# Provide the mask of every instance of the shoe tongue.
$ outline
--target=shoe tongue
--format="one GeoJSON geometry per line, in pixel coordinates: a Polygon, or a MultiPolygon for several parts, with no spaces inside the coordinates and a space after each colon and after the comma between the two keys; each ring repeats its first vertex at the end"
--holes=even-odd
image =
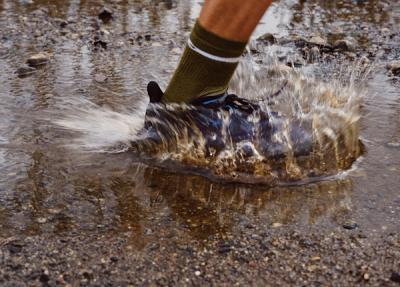
{"type": "Polygon", "coordinates": [[[147,91],[150,99],[150,103],[157,103],[161,102],[161,100],[164,94],[159,86],[156,82],[152,81],[148,83],[147,87],[147,91]]]}

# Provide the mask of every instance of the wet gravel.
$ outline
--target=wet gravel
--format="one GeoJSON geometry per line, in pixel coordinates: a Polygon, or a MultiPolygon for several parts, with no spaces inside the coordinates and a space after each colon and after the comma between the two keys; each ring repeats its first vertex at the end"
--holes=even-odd
{"type": "Polygon", "coordinates": [[[56,237],[43,235],[29,237],[4,239],[0,251],[1,264],[0,277],[0,285],[5,286],[38,286],[232,286],[326,286],[327,282],[332,286],[353,286],[357,285],[376,286],[398,286],[400,266],[400,237],[396,234],[389,234],[370,240],[368,236],[358,231],[352,232],[337,230],[327,234],[312,229],[306,236],[303,232],[288,231],[283,228],[263,230],[253,226],[237,234],[216,235],[202,241],[185,241],[175,237],[161,236],[139,251],[130,243],[136,239],[127,234],[81,234],[56,237]]]}

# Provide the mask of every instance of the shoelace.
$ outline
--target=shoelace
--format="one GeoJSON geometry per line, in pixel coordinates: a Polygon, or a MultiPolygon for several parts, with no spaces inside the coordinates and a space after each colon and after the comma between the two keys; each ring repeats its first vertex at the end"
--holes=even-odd
{"type": "Polygon", "coordinates": [[[215,96],[205,97],[194,100],[191,104],[195,106],[205,107],[211,109],[221,109],[230,110],[228,109],[238,110],[247,113],[251,113],[257,110],[260,107],[256,104],[252,103],[233,94],[229,94],[225,93],[226,94],[215,96]]]}

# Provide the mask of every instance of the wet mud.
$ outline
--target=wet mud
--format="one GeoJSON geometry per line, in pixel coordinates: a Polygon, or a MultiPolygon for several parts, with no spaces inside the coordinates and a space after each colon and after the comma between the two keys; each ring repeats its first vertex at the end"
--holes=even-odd
{"type": "MultiPolygon", "coordinates": [[[[218,183],[199,176],[182,173],[177,170],[153,167],[137,160],[132,153],[79,153],[64,146],[74,141],[74,135],[67,131],[54,128],[50,120],[62,118],[66,108],[85,101],[123,113],[133,113],[147,104],[145,88],[148,81],[158,79],[164,88],[178,60],[188,33],[201,5],[193,1],[39,1],[15,1],[1,0],[0,5],[0,172],[0,283],[4,286],[144,286],[273,285],[398,286],[400,274],[400,199],[398,190],[400,167],[400,81],[396,64],[400,55],[400,14],[398,1],[276,1],[258,28],[250,50],[256,62],[262,65],[267,52],[274,49],[281,65],[298,68],[322,81],[343,76],[344,67],[364,67],[370,70],[362,84],[367,91],[361,105],[360,134],[366,152],[351,170],[333,179],[295,186],[274,186],[218,183]]],[[[233,86],[239,95],[241,86],[233,86]]]]}

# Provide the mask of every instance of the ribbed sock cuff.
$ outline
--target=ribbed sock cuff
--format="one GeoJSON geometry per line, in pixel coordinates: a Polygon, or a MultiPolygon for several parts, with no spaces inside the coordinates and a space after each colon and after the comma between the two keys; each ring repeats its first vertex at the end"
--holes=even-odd
{"type": "Polygon", "coordinates": [[[206,30],[197,22],[193,29],[179,64],[165,92],[163,99],[164,102],[184,102],[189,103],[199,97],[217,95],[223,93],[227,90],[230,81],[247,43],[243,43],[224,39],[206,30]]]}
{"type": "Polygon", "coordinates": [[[190,36],[191,42],[199,49],[205,52],[215,56],[226,58],[236,57],[240,57],[244,51],[246,44],[245,42],[241,42],[229,40],[223,38],[213,33],[208,31],[197,21],[194,27],[190,36]]]}

